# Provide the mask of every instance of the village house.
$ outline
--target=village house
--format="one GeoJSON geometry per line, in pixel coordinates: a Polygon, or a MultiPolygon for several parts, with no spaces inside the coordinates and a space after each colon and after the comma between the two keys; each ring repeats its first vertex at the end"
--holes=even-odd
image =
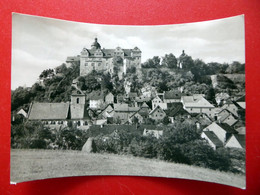
{"type": "Polygon", "coordinates": [[[89,94],[90,98],[89,96],[89,108],[94,109],[101,109],[104,105],[105,104],[104,99],[104,95],[101,93],[97,94],[99,93],[92,93],[94,94],[89,94]]]}
{"type": "Polygon", "coordinates": [[[155,107],[160,106],[163,110],[167,110],[167,103],[164,103],[161,98],[159,98],[158,94],[156,97],[152,99],[152,109],[157,108],[155,107]]]}
{"type": "Polygon", "coordinates": [[[214,122],[208,126],[202,130],[204,131],[202,132],[208,131],[212,131],[218,138],[222,143],[226,143],[226,142],[233,134],[237,134],[237,131],[236,131],[231,127],[228,125],[223,123],[221,124],[214,122]]]}
{"type": "Polygon", "coordinates": [[[232,126],[238,121],[234,115],[229,110],[225,109],[221,111],[217,114],[217,121],[220,123],[225,123],[229,125],[230,126],[232,126]]]}
{"type": "Polygon", "coordinates": [[[235,134],[233,134],[227,141],[225,145],[226,148],[234,148],[245,149],[245,135],[235,134]]]}
{"type": "Polygon", "coordinates": [[[204,128],[212,123],[212,121],[210,117],[209,118],[207,114],[201,113],[202,114],[198,114],[195,118],[195,122],[197,130],[199,130],[203,128],[204,128]]]}
{"type": "Polygon", "coordinates": [[[243,96],[237,99],[236,102],[241,108],[246,109],[245,96],[244,94],[243,96]]]}
{"type": "Polygon", "coordinates": [[[216,103],[219,105],[227,103],[225,102],[230,99],[230,97],[227,93],[221,92],[222,93],[217,93],[215,96],[216,103]]]}
{"type": "Polygon", "coordinates": [[[167,103],[167,106],[168,108],[165,112],[169,118],[171,123],[174,123],[176,119],[177,120],[180,121],[185,119],[183,118],[187,118],[190,114],[184,109],[183,110],[183,106],[182,103],[167,103]]]}
{"type": "Polygon", "coordinates": [[[129,107],[128,104],[121,103],[123,104],[114,104],[114,119],[117,120],[117,118],[120,122],[122,124],[128,121],[131,115],[136,112],[141,108],[137,107],[129,107]]]}
{"type": "Polygon", "coordinates": [[[70,104],[69,102],[63,103],[43,103],[33,102],[30,107],[28,115],[28,119],[31,121],[40,121],[45,125],[51,128],[58,129],[65,127],[68,125],[68,120],[70,119],[70,115],[69,111],[70,109],[70,104]]]}
{"type": "Polygon", "coordinates": [[[101,119],[107,119],[109,117],[113,117],[114,115],[114,109],[113,108],[110,104],[108,105],[99,113],[98,118],[101,119]]]}
{"type": "Polygon", "coordinates": [[[221,141],[216,135],[213,131],[203,131],[201,134],[201,138],[205,139],[214,150],[215,150],[220,147],[223,147],[223,143],[221,141]]]}
{"type": "Polygon", "coordinates": [[[195,94],[191,96],[183,96],[181,97],[181,101],[183,104],[183,108],[189,112],[190,113],[204,113],[208,115],[209,117],[213,117],[215,113],[214,109],[215,107],[211,104],[204,98],[202,94],[195,94]]]}
{"type": "Polygon", "coordinates": [[[22,115],[24,118],[28,118],[28,115],[26,111],[22,108],[17,112],[18,115],[22,115]]]}
{"type": "Polygon", "coordinates": [[[133,113],[130,117],[128,121],[129,123],[130,124],[138,124],[136,123],[140,124],[144,123],[144,117],[138,112],[133,113]]]}
{"type": "Polygon", "coordinates": [[[149,114],[149,118],[150,118],[158,122],[163,120],[163,119],[166,115],[166,114],[162,108],[158,105],[158,106],[153,109],[149,114]]]}
{"type": "Polygon", "coordinates": [[[230,100],[225,103],[227,104],[224,104],[221,108],[222,110],[226,109],[231,112],[231,113],[237,117],[238,117],[238,111],[239,109],[243,109],[242,107],[235,102],[234,102],[230,100]]]}
{"type": "Polygon", "coordinates": [[[245,126],[244,126],[234,129],[239,133],[237,134],[245,135],[246,134],[246,130],[245,126]]]}
{"type": "Polygon", "coordinates": [[[110,91],[105,97],[105,103],[108,104],[113,104],[114,102],[114,96],[110,91]]]}
{"type": "Polygon", "coordinates": [[[146,97],[142,96],[140,97],[136,97],[135,100],[135,107],[140,107],[144,104],[142,103],[146,103],[150,101],[152,99],[150,97],[146,97]]]}

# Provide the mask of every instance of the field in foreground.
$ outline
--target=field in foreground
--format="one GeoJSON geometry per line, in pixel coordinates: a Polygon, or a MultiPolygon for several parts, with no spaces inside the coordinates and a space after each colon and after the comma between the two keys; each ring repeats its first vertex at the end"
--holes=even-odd
{"type": "Polygon", "coordinates": [[[203,168],[174,163],[170,163],[153,159],[147,159],[128,156],[124,156],[109,154],[88,154],[83,152],[77,151],[42,150],[23,150],[13,149],[11,152],[11,182],[19,182],[35,180],[48,178],[72,176],[95,175],[125,175],[148,176],[182,178],[212,182],[229,185],[241,188],[245,188],[245,176],[211,170],[203,168]]]}

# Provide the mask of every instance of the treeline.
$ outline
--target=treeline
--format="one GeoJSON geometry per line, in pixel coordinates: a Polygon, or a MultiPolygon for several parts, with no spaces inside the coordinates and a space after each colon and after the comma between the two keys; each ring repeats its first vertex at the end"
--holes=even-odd
{"type": "Polygon", "coordinates": [[[183,54],[178,58],[177,58],[171,53],[167,54],[163,57],[154,56],[153,58],[149,59],[145,62],[142,65],[143,68],[164,68],[166,67],[172,69],[177,69],[181,67],[181,68],[185,70],[190,70],[195,76],[209,75],[222,73],[223,74],[230,74],[239,73],[244,74],[245,72],[245,65],[246,64],[235,61],[234,62],[229,64],[225,63],[221,64],[216,62],[206,63],[202,60],[198,59],[193,60],[191,56],[184,54],[183,54]]]}
{"type": "Polygon", "coordinates": [[[48,69],[43,71],[39,76],[40,82],[36,82],[33,86],[29,88],[19,87],[11,92],[11,110],[13,111],[26,104],[28,104],[33,101],[44,102],[44,101],[49,102],[54,102],[69,101],[72,90],[73,90],[71,86],[73,80],[79,76],[79,64],[74,64],[70,67],[68,67],[64,64],[63,64],[55,69],[55,75],[53,69],[48,69]]]}
{"type": "MultiPolygon", "coordinates": [[[[143,136],[142,133],[135,131],[117,130],[109,134],[104,134],[101,132],[97,135],[94,136],[93,146],[93,152],[100,153],[109,153],[130,155],[148,158],[153,158],[171,162],[200,166],[201,167],[224,171],[230,171],[235,173],[244,172],[244,167],[245,153],[241,150],[221,148],[214,150],[208,144],[205,140],[201,139],[199,132],[196,131],[196,127],[185,123],[181,123],[170,127],[163,132],[163,136],[158,139],[151,135],[147,136],[143,136]]],[[[91,135],[86,131],[79,130],[73,127],[69,127],[59,130],[50,129],[39,122],[27,122],[23,123],[17,124],[11,126],[11,148],[28,149],[52,149],[81,150],[87,140],[91,135]]]]}
{"type": "Polygon", "coordinates": [[[57,130],[51,129],[45,126],[40,122],[31,122],[27,122],[18,124],[11,124],[11,148],[26,149],[61,149],[80,150],[86,141],[88,137],[86,132],[75,128],[71,127],[66,128],[57,130]]]}
{"type": "Polygon", "coordinates": [[[129,132],[121,131],[107,135],[100,135],[94,138],[94,151],[100,153],[128,154],[135,156],[160,159],[165,161],[192,165],[223,171],[230,171],[236,173],[243,172],[244,168],[243,164],[245,157],[245,153],[240,150],[221,148],[213,150],[206,141],[201,139],[193,126],[183,124],[172,127],[165,131],[162,137],[158,139],[153,136],[143,136],[139,134],[129,132]],[[234,161],[240,160],[240,167],[236,161],[236,166],[234,166],[234,161]]]}

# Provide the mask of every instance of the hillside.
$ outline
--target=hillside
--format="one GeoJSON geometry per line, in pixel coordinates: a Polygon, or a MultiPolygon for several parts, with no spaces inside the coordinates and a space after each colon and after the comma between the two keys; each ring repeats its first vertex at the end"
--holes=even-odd
{"type": "Polygon", "coordinates": [[[75,176],[92,175],[126,175],[149,176],[177,178],[184,178],[188,179],[206,181],[229,185],[241,188],[245,187],[245,175],[236,175],[232,173],[227,173],[191,166],[180,164],[170,163],[154,159],[154,160],[141,158],[109,154],[89,154],[76,151],[44,150],[11,150],[11,182],[19,182],[28,181],[47,178],[75,176]]]}
{"type": "Polygon", "coordinates": [[[218,89],[237,89],[239,90],[245,87],[245,74],[220,74],[218,75],[211,75],[211,79],[213,88],[218,89]]]}

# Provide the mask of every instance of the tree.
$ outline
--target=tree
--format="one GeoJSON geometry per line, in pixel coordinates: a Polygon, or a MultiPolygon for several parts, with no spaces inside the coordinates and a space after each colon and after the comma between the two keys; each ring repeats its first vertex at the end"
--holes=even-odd
{"type": "Polygon", "coordinates": [[[141,65],[143,66],[141,67],[146,68],[156,68],[160,67],[160,58],[158,56],[155,56],[151,59],[149,59],[141,65]]]}
{"type": "Polygon", "coordinates": [[[216,104],[215,96],[215,92],[213,88],[211,88],[207,91],[206,96],[205,98],[211,103],[216,104]]]}
{"type": "Polygon", "coordinates": [[[191,70],[194,66],[194,62],[192,58],[190,56],[186,55],[184,57],[183,56],[181,60],[182,66],[182,68],[185,69],[191,70]]]}
{"type": "Polygon", "coordinates": [[[50,79],[53,75],[54,77],[54,70],[52,69],[47,69],[45,70],[41,73],[39,77],[40,79],[44,79],[50,77],[50,79]]]}
{"type": "Polygon", "coordinates": [[[162,66],[165,66],[169,68],[177,68],[177,60],[175,56],[171,53],[170,54],[166,54],[162,59],[162,66]]]}

